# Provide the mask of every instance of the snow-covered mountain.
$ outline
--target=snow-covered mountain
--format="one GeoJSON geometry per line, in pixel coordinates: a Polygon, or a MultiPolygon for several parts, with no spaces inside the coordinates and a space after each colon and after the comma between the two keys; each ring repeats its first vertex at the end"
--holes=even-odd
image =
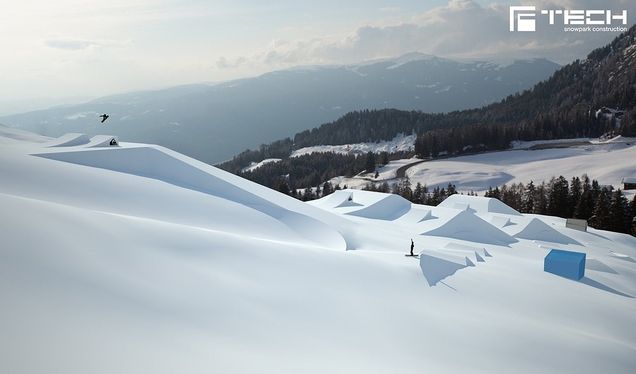
{"type": "Polygon", "coordinates": [[[70,132],[97,134],[107,131],[130,140],[162,144],[209,163],[222,161],[242,151],[333,120],[353,110],[380,108],[393,108],[439,112],[477,107],[497,101],[508,95],[531,87],[536,83],[549,77],[560,66],[544,59],[524,60],[501,64],[480,61],[474,62],[461,62],[420,54],[410,54],[398,58],[380,60],[345,66],[302,67],[269,73],[258,77],[211,85],[190,85],[149,92],[138,92],[101,98],[86,103],[2,117],[0,122],[46,135],[57,136],[70,132]],[[108,112],[111,116],[104,126],[99,123],[97,115],[108,112]]]}
{"type": "Polygon", "coordinates": [[[122,142],[111,136],[68,135],[58,140],[0,127],[0,293],[3,303],[0,313],[0,373],[58,372],[73,373],[273,372],[278,373],[416,373],[499,372],[532,373],[632,373],[635,364],[636,332],[633,328],[636,305],[636,237],[591,229],[585,232],[565,227],[564,219],[518,213],[495,199],[454,195],[436,207],[411,204],[397,196],[344,189],[309,205],[159,146],[122,142]],[[544,258],[552,247],[586,253],[585,277],[576,282],[544,271],[544,258]],[[419,258],[404,257],[413,238],[419,258]]]}

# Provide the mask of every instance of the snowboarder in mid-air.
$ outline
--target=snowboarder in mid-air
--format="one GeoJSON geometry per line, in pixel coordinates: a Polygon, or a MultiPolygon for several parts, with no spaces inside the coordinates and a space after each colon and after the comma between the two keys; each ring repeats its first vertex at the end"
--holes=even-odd
{"type": "Polygon", "coordinates": [[[98,117],[102,118],[101,123],[104,123],[109,117],[109,115],[105,114],[103,114],[98,117]]]}

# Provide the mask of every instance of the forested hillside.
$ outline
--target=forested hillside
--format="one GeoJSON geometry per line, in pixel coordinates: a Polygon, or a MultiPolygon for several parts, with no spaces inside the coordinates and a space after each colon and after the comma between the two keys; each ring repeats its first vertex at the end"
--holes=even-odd
{"type": "MultiPolygon", "coordinates": [[[[608,44],[591,52],[585,60],[578,60],[560,69],[548,80],[537,84],[534,88],[508,97],[498,103],[475,109],[436,114],[392,109],[355,111],[347,114],[336,121],[297,134],[293,137],[263,145],[257,150],[249,150],[218,166],[249,179],[284,192],[293,193],[304,188],[310,196],[298,196],[305,199],[317,195],[306,188],[321,185],[325,181],[339,175],[352,176],[368,169],[369,159],[375,155],[361,156],[329,153],[315,153],[297,157],[289,157],[293,150],[316,145],[333,145],[390,140],[398,134],[417,133],[413,154],[426,158],[505,149],[515,140],[530,140],[587,137],[597,137],[604,134],[636,136],[636,26],[608,44]],[[281,162],[271,163],[250,171],[243,171],[251,162],[258,162],[268,158],[280,158],[281,162]]],[[[403,153],[384,155],[384,161],[412,155],[403,153]]]]}
{"type": "MultiPolygon", "coordinates": [[[[511,141],[584,137],[594,137],[608,133],[636,136],[636,26],[632,28],[609,44],[590,53],[586,59],[576,61],[560,69],[548,80],[537,84],[532,89],[509,96],[500,102],[482,108],[436,114],[391,109],[358,111],[349,113],[337,120],[297,134],[293,137],[262,146],[257,150],[245,151],[220,166],[227,170],[237,173],[249,163],[270,157],[287,158],[293,150],[308,146],[329,144],[333,145],[388,140],[400,133],[418,133],[414,151],[421,157],[436,157],[441,153],[452,154],[508,148],[511,141]],[[608,115],[597,112],[604,107],[617,109],[616,114],[608,115]]],[[[287,175],[295,165],[293,161],[288,163],[288,169],[276,171],[287,175]]],[[[318,168],[308,173],[326,174],[326,170],[318,168]]],[[[364,170],[354,168],[353,173],[364,170]]],[[[279,169],[285,165],[271,166],[279,169]]]]}

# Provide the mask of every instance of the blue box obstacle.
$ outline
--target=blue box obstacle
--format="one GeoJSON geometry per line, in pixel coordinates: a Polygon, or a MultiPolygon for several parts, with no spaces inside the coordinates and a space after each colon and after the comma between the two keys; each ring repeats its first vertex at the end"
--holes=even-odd
{"type": "Polygon", "coordinates": [[[567,278],[574,280],[580,280],[584,275],[586,254],[584,253],[569,251],[554,249],[552,249],[544,259],[544,271],[548,272],[567,278]]]}

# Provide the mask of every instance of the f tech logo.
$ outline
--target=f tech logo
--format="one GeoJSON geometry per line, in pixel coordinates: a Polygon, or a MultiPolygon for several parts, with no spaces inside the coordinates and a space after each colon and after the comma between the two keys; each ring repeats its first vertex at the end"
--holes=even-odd
{"type": "Polygon", "coordinates": [[[509,13],[509,17],[510,31],[532,32],[536,31],[536,22],[535,18],[536,14],[536,6],[510,6],[509,13]]]}
{"type": "Polygon", "coordinates": [[[555,20],[562,21],[564,26],[576,25],[591,26],[611,26],[614,21],[621,21],[621,25],[627,25],[627,10],[623,10],[619,13],[611,10],[585,10],[551,9],[547,10],[543,9],[538,12],[535,6],[509,6],[509,30],[512,32],[516,31],[521,32],[532,32],[536,31],[536,19],[538,14],[544,17],[549,25],[555,25],[555,20]]]}

